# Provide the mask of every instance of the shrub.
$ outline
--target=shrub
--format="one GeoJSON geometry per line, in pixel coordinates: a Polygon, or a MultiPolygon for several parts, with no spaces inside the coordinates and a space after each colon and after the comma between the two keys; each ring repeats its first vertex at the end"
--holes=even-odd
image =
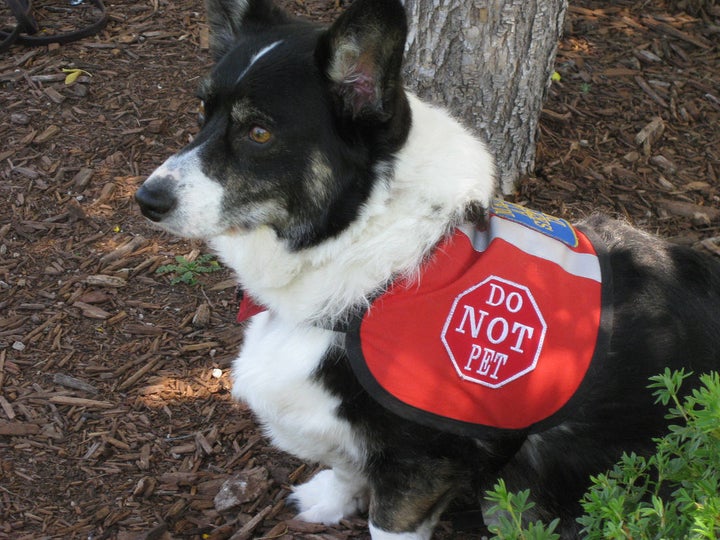
{"type": "MultiPolygon", "coordinates": [[[[716,372],[700,376],[700,385],[681,401],[678,396],[683,380],[691,374],[667,371],[650,379],[658,402],[670,407],[667,418],[670,422],[668,435],[656,440],[656,453],[648,458],[626,453],[611,471],[591,478],[591,487],[581,501],[585,513],[578,521],[583,527],[581,537],[591,539],[624,539],[629,540],[664,539],[720,539],[720,375],[716,372]]],[[[486,497],[496,505],[490,512],[504,511],[497,525],[489,527],[497,539],[554,540],[559,537],[554,532],[556,520],[547,526],[537,523],[522,527],[521,514],[532,507],[527,491],[509,495],[501,480],[486,497]]]]}

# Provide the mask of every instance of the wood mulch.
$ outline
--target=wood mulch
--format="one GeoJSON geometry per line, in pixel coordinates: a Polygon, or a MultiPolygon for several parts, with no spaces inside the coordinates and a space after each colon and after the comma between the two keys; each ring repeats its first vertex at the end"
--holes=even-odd
{"type": "MultiPolygon", "coordinates": [[[[270,447],[245,407],[230,400],[228,371],[243,334],[233,319],[236,306],[232,276],[225,270],[200,276],[198,285],[170,285],[170,277],[155,272],[180,254],[192,259],[207,251],[202,244],[176,240],[147,226],[131,197],[145,176],[196,132],[195,87],[209,60],[201,0],[155,0],[108,4],[110,23],[100,35],[70,45],[30,49],[16,47],[0,57],[0,278],[0,538],[168,539],[173,538],[292,538],[323,539],[368,538],[362,517],[333,527],[296,522],[284,502],[290,485],[308,478],[316,470],[270,447]],[[73,85],[65,85],[66,69],[82,69],[73,85]]],[[[674,239],[720,255],[720,8],[709,1],[691,15],[671,3],[621,0],[612,3],[584,0],[572,2],[556,68],[561,80],[554,82],[542,117],[536,174],[522,180],[515,199],[569,219],[604,210],[674,239]]],[[[68,2],[35,2],[39,20],[59,29],[74,15],[68,2]]],[[[340,9],[335,0],[289,0],[285,2],[296,14],[332,18],[340,9]]],[[[443,521],[437,538],[473,538],[443,521]]],[[[1,7],[0,24],[10,17],[1,7]]]]}

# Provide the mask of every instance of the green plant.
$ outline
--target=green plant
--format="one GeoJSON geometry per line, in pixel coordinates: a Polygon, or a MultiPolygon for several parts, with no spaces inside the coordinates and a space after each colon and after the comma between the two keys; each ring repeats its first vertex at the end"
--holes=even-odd
{"type": "Polygon", "coordinates": [[[526,490],[516,493],[508,493],[504,480],[500,479],[493,489],[486,492],[486,499],[495,504],[488,511],[488,515],[497,515],[497,523],[489,525],[488,528],[497,538],[505,540],[556,540],[560,538],[554,531],[560,519],[556,519],[546,526],[540,520],[523,527],[523,514],[534,507],[534,503],[528,500],[530,495],[530,490],[526,490]]]}
{"type": "Polygon", "coordinates": [[[172,273],[176,274],[171,278],[171,284],[185,283],[189,285],[195,285],[197,282],[197,278],[200,274],[213,272],[221,270],[220,264],[209,254],[204,254],[191,261],[182,256],[176,256],[175,260],[177,264],[170,264],[161,266],[156,270],[156,274],[163,274],[172,273]]]}
{"type": "Polygon", "coordinates": [[[671,422],[668,435],[656,440],[658,451],[648,459],[634,454],[624,455],[618,464],[609,472],[592,478],[592,485],[582,502],[585,514],[579,521],[584,527],[583,534],[587,539],[715,539],[720,537],[720,375],[716,372],[700,376],[701,385],[681,402],[678,395],[683,380],[690,375],[682,371],[666,371],[661,375],[651,378],[657,401],[670,408],[667,417],[671,422]]]}
{"type": "MultiPolygon", "coordinates": [[[[669,407],[668,419],[671,423],[668,435],[657,439],[656,453],[648,458],[626,453],[612,470],[591,478],[592,485],[581,502],[585,513],[578,521],[583,527],[581,537],[589,539],[660,540],[695,540],[720,538],[720,375],[716,372],[699,376],[700,385],[681,401],[678,393],[689,373],[667,370],[663,374],[650,378],[657,402],[669,407]]],[[[546,526],[539,522],[523,525],[522,514],[533,507],[527,490],[516,494],[508,493],[502,479],[486,497],[495,504],[488,513],[498,515],[498,524],[489,527],[495,538],[518,540],[553,540],[559,538],[555,532],[557,519],[546,526]]]]}

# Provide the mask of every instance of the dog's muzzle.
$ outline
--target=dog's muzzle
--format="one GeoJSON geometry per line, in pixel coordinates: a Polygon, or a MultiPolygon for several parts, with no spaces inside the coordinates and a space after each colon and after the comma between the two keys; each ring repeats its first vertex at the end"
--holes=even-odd
{"type": "Polygon", "coordinates": [[[154,222],[160,222],[177,206],[177,200],[173,192],[173,183],[171,178],[164,177],[156,178],[151,177],[135,192],[135,199],[139,206],[143,215],[154,222]]]}

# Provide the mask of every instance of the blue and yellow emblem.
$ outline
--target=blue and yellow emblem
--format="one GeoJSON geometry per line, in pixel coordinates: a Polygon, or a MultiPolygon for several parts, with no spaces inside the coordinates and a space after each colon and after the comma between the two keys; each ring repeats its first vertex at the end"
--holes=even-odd
{"type": "Polygon", "coordinates": [[[574,227],[567,221],[563,219],[554,217],[537,211],[499,199],[494,199],[491,208],[491,213],[508,220],[517,223],[544,234],[563,243],[572,248],[577,247],[579,242],[574,227]]]}

